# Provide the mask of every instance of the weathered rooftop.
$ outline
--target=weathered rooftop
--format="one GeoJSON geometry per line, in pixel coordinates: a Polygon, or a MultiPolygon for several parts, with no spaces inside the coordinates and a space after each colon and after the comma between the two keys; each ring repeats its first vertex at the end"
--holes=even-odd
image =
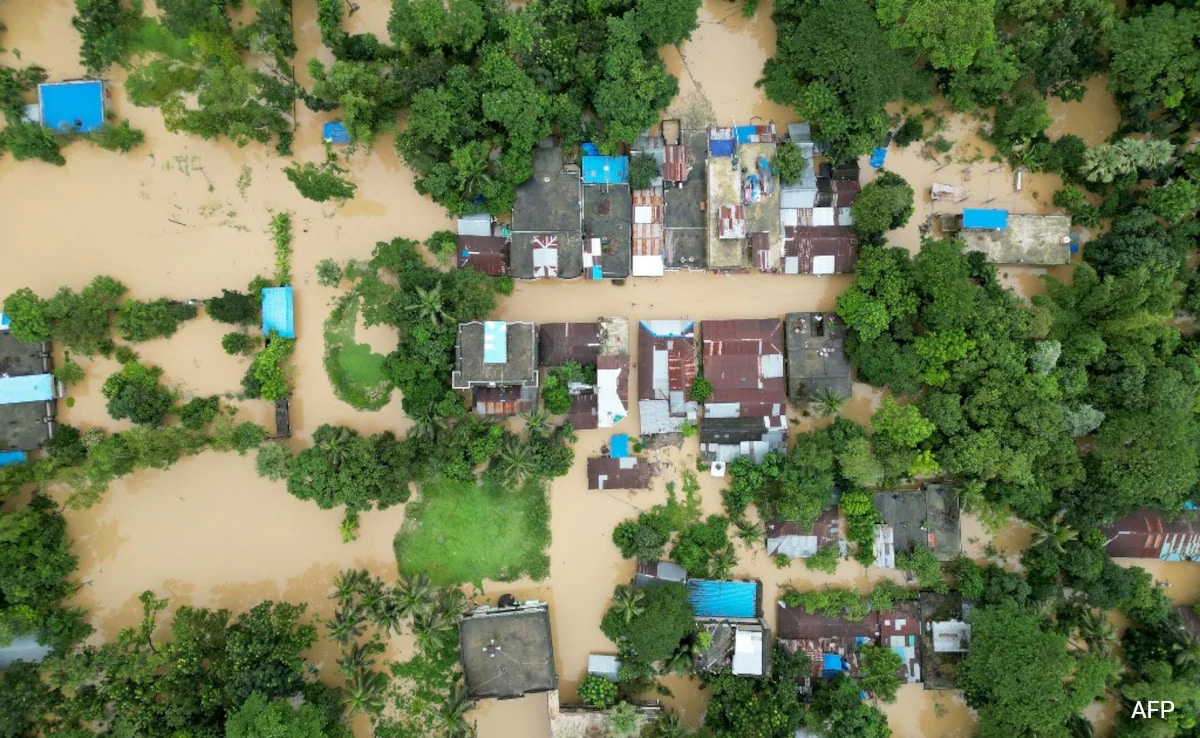
{"type": "Polygon", "coordinates": [[[929,592],[921,592],[918,601],[918,607],[921,624],[920,629],[920,647],[919,652],[922,680],[925,690],[953,689],[957,687],[958,673],[964,657],[963,651],[944,650],[948,637],[955,633],[961,635],[957,642],[961,646],[963,642],[961,636],[965,633],[969,646],[969,627],[971,607],[957,593],[940,594],[929,592]],[[941,636],[941,648],[935,648],[935,623],[939,625],[936,635],[941,636]]]}
{"type": "Polygon", "coordinates": [[[786,444],[786,391],[784,374],[783,335],[782,323],[778,319],[706,321],[702,324],[703,353],[702,364],[704,376],[714,388],[704,407],[704,421],[701,426],[701,446],[703,457],[712,460],[728,461],[743,455],[751,455],[758,459],[769,450],[781,450],[786,444]]]}
{"type": "Polygon", "coordinates": [[[879,492],[874,495],[874,504],[884,520],[881,528],[888,530],[893,538],[896,553],[903,553],[918,545],[929,547],[939,560],[947,561],[961,553],[960,511],[957,496],[949,485],[930,485],[923,486],[922,491],[891,491],[879,492]]]}
{"type": "Polygon", "coordinates": [[[645,561],[638,561],[635,577],[635,585],[640,587],[659,582],[685,582],[687,578],[687,571],[674,562],[662,561],[649,562],[645,561]]]}
{"type": "MultiPolygon", "coordinates": [[[[53,401],[39,400],[37,401],[0,404],[0,451],[9,450],[31,451],[39,448],[49,435],[56,405],[53,401]]],[[[27,344],[18,341],[6,330],[0,332],[0,378],[32,377],[49,373],[52,368],[49,352],[49,344],[27,344]]]]}
{"type": "Polygon", "coordinates": [[[978,251],[984,254],[989,262],[1003,264],[1057,265],[1070,263],[1070,217],[1062,215],[1009,214],[1006,228],[995,230],[964,229],[958,233],[958,238],[964,242],[966,251],[978,251]]]}
{"type": "Polygon", "coordinates": [[[472,389],[472,404],[477,415],[503,417],[532,412],[536,408],[538,395],[536,387],[508,386],[491,387],[485,386],[477,386],[472,389]]]}
{"type": "Polygon", "coordinates": [[[459,268],[470,268],[489,276],[503,276],[509,273],[509,245],[505,238],[489,236],[471,236],[459,235],[457,241],[458,248],[457,261],[459,268]]]}
{"type": "Polygon", "coordinates": [[[573,278],[580,275],[582,268],[580,232],[581,228],[582,194],[578,167],[564,167],[563,153],[551,139],[543,142],[533,152],[533,176],[517,188],[512,220],[512,235],[510,266],[512,275],[521,278],[573,278]]]}
{"type": "Polygon", "coordinates": [[[553,232],[519,233],[514,231],[511,238],[510,253],[510,271],[513,277],[527,279],[558,278],[565,279],[577,278],[583,273],[582,240],[578,230],[553,232]]]}
{"type": "Polygon", "coordinates": [[[1112,524],[1101,529],[1106,539],[1105,548],[1111,556],[1118,558],[1152,558],[1167,561],[1200,561],[1200,522],[1195,521],[1195,513],[1187,513],[1179,519],[1167,521],[1160,512],[1147,508],[1137,510],[1112,524]]]}
{"type": "Polygon", "coordinates": [[[538,387],[536,329],[533,323],[525,322],[477,321],[459,324],[456,345],[456,366],[452,376],[452,386],[456,389],[466,389],[477,386],[513,386],[538,387]]]}
{"type": "MultiPolygon", "coordinates": [[[[809,225],[784,225],[782,271],[786,274],[819,274],[852,273],[857,260],[859,247],[858,235],[852,228],[843,226],[817,227],[809,225]]],[[[794,211],[802,215],[807,211],[794,211]]]]}
{"type": "Polygon", "coordinates": [[[638,398],[642,434],[677,432],[685,421],[696,418],[696,404],[686,398],[697,372],[698,357],[695,342],[695,322],[685,320],[648,320],[639,322],[638,347],[638,398]]]}
{"type": "Polygon", "coordinates": [[[795,523],[788,521],[767,521],[766,526],[766,547],[768,555],[783,554],[793,558],[806,558],[815,555],[819,549],[829,545],[835,545],[843,540],[843,522],[838,505],[833,505],[821,513],[810,529],[805,530],[795,523]]]}
{"type": "Polygon", "coordinates": [[[845,329],[841,320],[835,313],[790,313],[785,316],[785,332],[788,366],[788,395],[794,399],[814,400],[820,390],[826,390],[847,398],[851,396],[852,388],[851,365],[844,351],[845,329]]]}
{"type": "Polygon", "coordinates": [[[628,184],[585,185],[583,199],[583,272],[585,279],[595,276],[594,267],[600,267],[600,277],[622,279],[630,276],[631,264],[631,234],[632,206],[630,190],[628,184]]]}
{"type": "Polygon", "coordinates": [[[851,621],[807,612],[803,607],[790,608],[780,602],[777,614],[778,636],[784,647],[792,651],[802,651],[808,655],[813,675],[820,676],[823,669],[823,656],[829,653],[839,655],[850,676],[858,676],[860,664],[859,650],[862,645],[867,644],[891,648],[901,656],[903,662],[900,676],[909,682],[920,681],[922,672],[919,658],[921,629],[917,602],[896,602],[889,611],[868,613],[861,621],[851,621]]]}
{"type": "Polygon", "coordinates": [[[554,662],[550,621],[546,605],[539,604],[535,606],[474,611],[464,614],[459,626],[460,652],[468,694],[474,699],[493,698],[506,699],[517,698],[529,693],[546,692],[557,688],[557,677],[554,662]]]}
{"type": "Polygon", "coordinates": [[[561,366],[571,360],[583,365],[594,364],[600,353],[601,344],[599,323],[543,323],[538,326],[538,357],[540,366],[554,367],[561,366]]]}
{"type": "Polygon", "coordinates": [[[705,193],[707,149],[707,135],[705,131],[683,131],[682,140],[692,164],[684,182],[679,185],[666,187],[664,191],[665,208],[664,215],[664,256],[667,269],[703,269],[705,265],[706,218],[702,209],[705,205],[705,193]]]}
{"type": "MultiPolygon", "coordinates": [[[[775,143],[741,143],[737,148],[737,155],[730,158],[711,158],[707,164],[709,227],[707,246],[707,267],[715,269],[743,269],[749,266],[747,245],[741,237],[746,234],[762,232],[767,233],[772,246],[782,242],[780,223],[779,190],[777,185],[764,180],[758,164],[762,158],[769,161],[774,157],[775,143]],[[762,185],[754,196],[747,199],[750,177],[758,178],[762,185]],[[734,216],[722,227],[726,210],[734,216]],[[744,225],[740,230],[735,226],[744,215],[744,225]]],[[[776,254],[777,248],[771,248],[769,253],[776,254]]]]}
{"type": "Polygon", "coordinates": [[[646,461],[638,457],[627,456],[622,458],[600,457],[587,459],[587,467],[588,489],[593,490],[628,489],[644,489],[649,487],[651,478],[650,467],[646,461]]]}
{"type": "Polygon", "coordinates": [[[632,276],[662,276],[665,268],[664,255],[664,199],[661,189],[647,189],[633,191],[632,276]]]}

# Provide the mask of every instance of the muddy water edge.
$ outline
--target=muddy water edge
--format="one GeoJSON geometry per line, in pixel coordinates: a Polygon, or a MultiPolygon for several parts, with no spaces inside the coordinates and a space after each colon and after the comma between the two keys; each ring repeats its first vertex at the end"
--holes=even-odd
{"type": "MultiPolygon", "coordinates": [[[[208,142],[166,132],[159,111],[135,108],[122,98],[123,72],[112,73],[112,109],[147,134],[146,144],[125,157],[77,143],[66,149],[66,168],[0,159],[0,211],[6,221],[5,268],[0,274],[0,295],[26,285],[45,295],[64,283],[79,288],[96,274],[109,274],[128,284],[133,297],[205,298],[225,288],[239,288],[271,268],[270,211],[291,210],[296,225],[294,264],[298,336],[292,421],[299,448],[320,423],[347,424],[365,432],[408,427],[396,402],[376,413],[359,413],[335,398],[322,370],[321,328],[334,292],[315,284],[315,263],[323,258],[365,258],[376,241],[402,236],[419,239],[449,225],[441,209],[414,191],[411,174],[397,159],[388,139],[357,155],[350,167],[360,188],[357,199],[341,209],[303,201],[281,173],[285,162],[267,147],[208,142]]],[[[326,591],[335,571],[360,566],[389,579],[396,573],[391,540],[403,521],[403,509],[365,515],[357,542],[340,543],[337,511],[320,511],[255,475],[251,458],[207,453],[164,472],[150,470],[120,481],[90,510],[66,513],[84,585],[77,602],[88,609],[102,638],[138,620],[137,593],[150,588],[180,604],[244,609],[265,598],[306,602],[317,619],[332,615],[326,591]]],[[[567,701],[585,672],[587,654],[613,652],[598,626],[614,584],[628,580],[633,570],[610,542],[616,523],[666,499],[666,484],[695,464],[696,443],[659,452],[664,472],[647,493],[587,492],[584,459],[598,452],[608,433],[581,432],[574,469],[552,485],[552,574],[547,582],[484,583],[489,599],[503,592],[546,598],[552,605],[556,659],[567,701]]],[[[704,319],[777,315],[792,310],[828,310],[850,278],[723,276],[683,273],[626,284],[521,284],[500,310],[503,319],[589,320],[601,315],[704,319]]],[[[764,100],[753,85],[775,44],[768,1],[749,22],[725,0],[705,0],[697,33],[679,50],[662,50],[682,89],[671,111],[696,124],[791,120],[791,113],[764,100]]],[[[171,338],[137,346],[145,362],[162,366],[185,395],[236,392],[245,364],[220,352],[220,327],[202,316],[171,338]]],[[[81,77],[71,0],[10,0],[5,6],[5,46],[47,69],[52,79],[81,77]]],[[[897,737],[970,734],[974,720],[953,692],[936,696],[908,687],[889,713],[897,737]]],[[[761,550],[742,550],[736,576],[762,579],[768,620],[783,582],[809,587],[832,583],[866,589],[879,573],[845,562],[834,576],[812,575],[800,563],[779,571],[761,550]]],[[[483,738],[548,735],[544,696],[482,705],[475,715],[483,738]]],[[[97,389],[116,364],[100,360],[84,364],[89,380],[71,390],[76,406],[61,409],[65,423],[120,428],[108,419],[97,389]]],[[[314,2],[297,2],[295,23],[300,60],[330,57],[318,40],[314,2]]],[[[670,678],[671,703],[691,726],[699,723],[705,701],[694,679],[670,678]]],[[[330,117],[300,108],[295,159],[320,161],[319,125],[330,117]]],[[[384,33],[385,3],[375,2],[348,19],[352,31],[384,33]]],[[[858,384],[847,414],[865,422],[880,395],[858,384]]],[[[700,474],[704,512],[720,510],[720,481],[700,474]]],[[[270,416],[265,403],[247,402],[241,413],[262,423],[270,416]]],[[[929,176],[929,162],[899,163],[907,176],[929,176]]],[[[311,656],[329,668],[335,653],[322,645],[311,656]]],[[[635,431],[636,413],[615,431],[635,431]]],[[[302,64],[297,65],[301,83],[310,83],[302,64]]],[[[389,349],[381,335],[375,349],[389,349]]]]}

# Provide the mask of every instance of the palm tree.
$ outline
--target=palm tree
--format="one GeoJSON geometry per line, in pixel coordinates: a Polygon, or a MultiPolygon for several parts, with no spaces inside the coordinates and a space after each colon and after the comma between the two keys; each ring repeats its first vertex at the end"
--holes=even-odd
{"type": "Polygon", "coordinates": [[[1178,669],[1186,669],[1196,665],[1200,660],[1200,637],[1181,627],[1173,630],[1171,648],[1173,665],[1178,669]]]}
{"type": "Polygon", "coordinates": [[[453,318],[446,311],[444,305],[444,298],[441,291],[441,285],[438,284],[429,289],[418,286],[413,286],[415,300],[408,305],[404,310],[414,313],[420,321],[440,325],[444,322],[452,322],[453,318]]]}
{"type": "Polygon", "coordinates": [[[1031,542],[1031,548],[1043,545],[1047,545],[1057,552],[1063,553],[1065,543],[1078,539],[1079,533],[1064,522],[1065,511],[1060,511],[1051,519],[1035,523],[1035,530],[1031,542]]]}
{"type": "Polygon", "coordinates": [[[470,697],[462,683],[456,685],[453,693],[446,702],[442,704],[437,715],[437,720],[448,736],[452,738],[472,738],[476,733],[475,726],[466,719],[466,714],[475,708],[476,704],[470,697]]]}
{"type": "Polygon", "coordinates": [[[340,572],[336,575],[333,582],[334,590],[332,598],[337,601],[339,607],[348,607],[358,596],[364,583],[369,577],[369,573],[362,569],[348,569],[340,572]]]}
{"type": "Polygon", "coordinates": [[[377,577],[370,577],[364,585],[362,591],[360,604],[365,610],[368,616],[377,621],[385,600],[384,585],[383,581],[377,577]]]}
{"type": "Polygon", "coordinates": [[[720,551],[719,551],[712,561],[713,574],[716,579],[725,579],[730,575],[733,569],[737,564],[737,558],[736,551],[732,544],[728,544],[720,551]]]}
{"type": "Polygon", "coordinates": [[[455,621],[468,607],[467,597],[459,589],[448,587],[438,591],[434,599],[434,608],[455,621]]]}
{"type": "Polygon", "coordinates": [[[357,672],[371,668],[375,662],[375,655],[382,650],[382,644],[375,642],[361,644],[353,644],[343,653],[343,657],[338,660],[339,671],[349,679],[353,679],[357,672]]]}
{"type": "Polygon", "coordinates": [[[536,436],[545,437],[550,434],[548,417],[542,409],[538,408],[529,413],[520,416],[525,420],[527,434],[531,436],[536,436]]]}
{"type": "Polygon", "coordinates": [[[376,617],[376,625],[388,636],[402,634],[402,624],[405,618],[406,614],[401,605],[394,589],[386,591],[376,617]]]}
{"type": "Polygon", "coordinates": [[[444,613],[437,610],[422,610],[413,615],[413,634],[418,646],[422,651],[429,650],[435,650],[442,645],[449,634],[455,630],[457,623],[444,613]]]}
{"type": "Polygon", "coordinates": [[[423,441],[433,441],[439,428],[439,422],[432,408],[429,415],[420,417],[415,420],[414,424],[409,430],[408,435],[423,441]]]}
{"type": "Polygon", "coordinates": [[[662,713],[658,719],[654,724],[651,735],[655,738],[684,738],[686,732],[680,721],[677,713],[662,713]]]}
{"type": "Polygon", "coordinates": [[[820,417],[829,417],[838,414],[848,398],[831,389],[822,387],[816,390],[814,394],[814,401],[815,407],[820,417]]]}
{"type": "Polygon", "coordinates": [[[347,704],[351,714],[361,711],[370,714],[378,714],[384,707],[384,694],[387,684],[387,679],[383,674],[366,669],[362,669],[357,671],[349,681],[347,692],[347,704]]]}
{"type": "Polygon", "coordinates": [[[358,608],[347,608],[337,610],[333,618],[325,623],[330,632],[330,636],[335,642],[344,645],[360,637],[364,632],[362,621],[362,611],[358,608]]]}
{"type": "Polygon", "coordinates": [[[394,590],[397,605],[402,617],[408,617],[428,607],[432,600],[433,588],[428,575],[420,573],[415,576],[401,575],[399,580],[394,590]]]}
{"type": "Polygon", "coordinates": [[[752,548],[756,544],[763,540],[764,533],[760,526],[753,524],[743,515],[733,520],[736,537],[744,543],[748,548],[752,548]]]}
{"type": "Polygon", "coordinates": [[[1113,646],[1118,640],[1116,628],[1111,624],[1102,612],[1088,609],[1081,612],[1078,627],[1079,635],[1087,645],[1090,651],[1106,656],[1110,654],[1113,646]]]}
{"type": "Polygon", "coordinates": [[[339,427],[326,435],[317,445],[326,456],[333,467],[338,467],[348,456],[356,434],[353,430],[345,427],[339,427]]]}
{"type": "Polygon", "coordinates": [[[614,606],[621,615],[625,623],[629,624],[635,617],[644,613],[645,607],[643,603],[645,596],[643,592],[628,585],[622,585],[617,588],[614,598],[614,606]]]}
{"type": "Polygon", "coordinates": [[[493,462],[504,479],[508,484],[519,487],[532,473],[534,467],[535,459],[532,449],[529,444],[519,438],[509,436],[501,445],[493,462]]]}
{"type": "Polygon", "coordinates": [[[681,645],[663,665],[663,673],[685,675],[691,673],[695,668],[695,659],[691,646],[681,645]]]}

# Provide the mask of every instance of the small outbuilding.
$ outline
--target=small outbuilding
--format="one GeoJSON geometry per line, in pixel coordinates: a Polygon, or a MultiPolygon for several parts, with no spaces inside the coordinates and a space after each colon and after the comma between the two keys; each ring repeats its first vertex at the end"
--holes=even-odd
{"type": "Polygon", "coordinates": [[[289,286],[263,288],[262,295],[263,334],[268,337],[273,331],[283,338],[295,339],[293,287],[289,286]]]}
{"type": "Polygon", "coordinates": [[[74,80],[60,82],[38,84],[38,105],[42,126],[61,133],[93,133],[104,125],[106,108],[104,83],[99,80],[74,80]]]}

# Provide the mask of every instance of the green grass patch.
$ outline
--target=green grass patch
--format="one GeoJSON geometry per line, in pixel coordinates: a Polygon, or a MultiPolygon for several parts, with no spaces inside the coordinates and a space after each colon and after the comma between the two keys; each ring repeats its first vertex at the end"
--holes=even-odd
{"type": "Polygon", "coordinates": [[[133,32],[130,47],[135,55],[161,54],[179,61],[188,61],[192,56],[192,48],[188,39],[181,39],[168,32],[155,18],[143,17],[140,24],[133,32]]]}
{"type": "Polygon", "coordinates": [[[423,488],[420,501],[409,504],[404,527],[396,537],[394,547],[400,572],[407,575],[424,572],[438,585],[474,583],[480,585],[483,580],[512,581],[524,575],[543,580],[549,572],[550,513],[545,489],[538,483],[530,483],[516,491],[485,482],[477,484],[439,481],[423,488]]]}
{"type": "Polygon", "coordinates": [[[324,359],[325,370],[338,398],[360,410],[379,410],[390,402],[394,387],[382,370],[386,356],[373,352],[369,345],[355,341],[355,333],[362,297],[355,291],[350,291],[339,298],[324,325],[325,354],[324,359]]]}

